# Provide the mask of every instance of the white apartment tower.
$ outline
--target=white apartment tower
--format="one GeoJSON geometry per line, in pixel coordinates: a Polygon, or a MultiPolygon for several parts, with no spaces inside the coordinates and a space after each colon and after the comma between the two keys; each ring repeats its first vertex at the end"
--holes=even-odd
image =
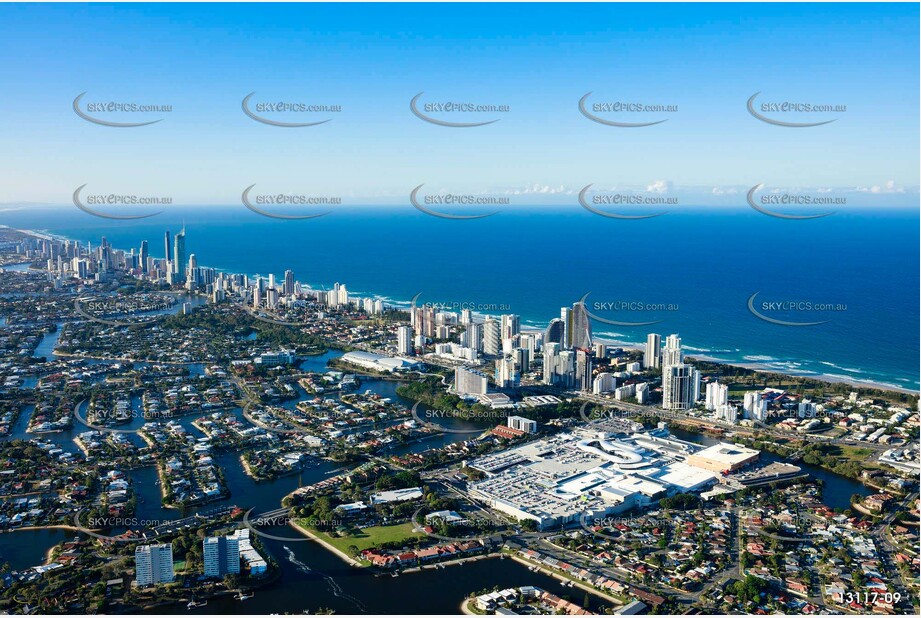
{"type": "Polygon", "coordinates": [[[672,334],[667,337],[661,363],[663,369],[669,366],[683,364],[683,353],[681,349],[681,338],[676,334],[672,334]]]}
{"type": "Polygon", "coordinates": [[[764,421],[767,414],[767,403],[763,396],[762,392],[758,391],[751,391],[745,393],[743,401],[743,407],[747,418],[759,421],[764,421]]]}
{"type": "Polygon", "coordinates": [[[692,365],[682,364],[663,365],[663,408],[671,410],[686,410],[694,407],[699,391],[699,372],[692,365]]]}
{"type": "Polygon", "coordinates": [[[649,333],[647,338],[643,361],[645,369],[660,368],[661,366],[662,355],[661,348],[661,336],[654,333],[649,333]]]}
{"type": "Polygon", "coordinates": [[[397,330],[397,352],[401,355],[413,355],[413,331],[411,327],[407,326],[399,326],[397,330]]]}
{"type": "Polygon", "coordinates": [[[711,382],[706,385],[705,404],[706,409],[710,411],[716,411],[720,406],[728,405],[728,385],[721,384],[718,382],[711,382]]]}
{"type": "Polygon", "coordinates": [[[139,545],[135,551],[135,568],[137,585],[141,587],[174,582],[173,557],[171,544],[158,544],[156,545],[139,545]]]}
{"type": "Polygon", "coordinates": [[[222,577],[227,574],[240,572],[240,562],[239,539],[234,536],[222,536],[220,537],[208,537],[203,540],[204,576],[209,577],[222,577]]]}
{"type": "Polygon", "coordinates": [[[483,339],[483,351],[485,355],[497,356],[501,353],[500,323],[490,317],[482,323],[483,339]]]}
{"type": "Polygon", "coordinates": [[[488,378],[483,372],[458,366],[455,370],[455,391],[458,396],[487,394],[488,378]]]}
{"type": "Polygon", "coordinates": [[[511,428],[529,433],[537,433],[537,422],[528,418],[517,416],[509,416],[507,419],[507,426],[511,428]]]}

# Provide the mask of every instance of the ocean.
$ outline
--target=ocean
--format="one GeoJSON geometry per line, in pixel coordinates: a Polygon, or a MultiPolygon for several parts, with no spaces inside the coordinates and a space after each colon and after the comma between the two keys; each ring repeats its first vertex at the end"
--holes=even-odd
{"type": "Polygon", "coordinates": [[[646,220],[617,220],[597,216],[579,207],[505,207],[495,216],[474,220],[449,220],[427,215],[407,206],[336,207],[330,215],[310,220],[281,220],[260,216],[240,206],[172,208],[160,215],[136,221],[114,221],[86,214],[73,207],[25,206],[0,210],[0,225],[43,231],[97,245],[103,235],[116,247],[129,249],[148,239],[152,256],[163,257],[163,233],[186,227],[188,252],[196,254],[199,264],[228,271],[281,277],[290,268],[298,280],[315,288],[329,288],[336,282],[347,284],[350,293],[406,304],[412,297],[451,308],[471,307],[481,313],[518,313],[525,327],[542,328],[565,307],[586,295],[596,337],[629,345],[642,344],[648,332],[680,335],[688,355],[762,367],[790,374],[809,375],[915,390],[919,388],[919,211],[848,209],[818,220],[773,219],[748,208],[686,208],[646,220]],[[762,316],[788,322],[822,322],[811,326],[782,325],[755,316],[748,301],[757,292],[753,307],[762,316]]]}

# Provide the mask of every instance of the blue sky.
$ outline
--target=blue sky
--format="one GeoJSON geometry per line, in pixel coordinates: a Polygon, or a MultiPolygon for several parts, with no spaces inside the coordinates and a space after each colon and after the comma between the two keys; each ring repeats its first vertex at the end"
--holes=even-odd
{"type": "Polygon", "coordinates": [[[583,185],[671,192],[693,203],[738,203],[751,185],[853,193],[855,202],[918,205],[919,9],[914,4],[494,5],[7,5],[0,5],[0,136],[0,203],[37,202],[66,203],[79,184],[98,191],[167,196],[188,204],[238,204],[241,190],[252,183],[268,191],[343,196],[345,200],[402,203],[415,185],[460,192],[509,194],[521,201],[570,201],[583,185]],[[101,116],[126,121],[164,118],[159,124],[135,128],[104,128],[76,117],[70,105],[82,91],[88,100],[172,105],[171,113],[101,116]],[[240,100],[255,90],[256,100],[341,105],[341,113],[268,116],[289,121],[335,118],[324,125],[297,129],[266,126],[244,116],[240,100]],[[409,113],[409,99],[424,90],[424,100],[509,105],[508,113],[434,116],[453,121],[500,118],[494,125],[452,129],[424,122],[409,113]],[[644,128],[614,128],[591,122],[578,112],[577,101],[591,90],[593,102],[625,101],[679,106],[677,113],[610,115],[611,120],[669,120],[644,128]],[[791,121],[838,119],[825,126],[792,129],[759,122],[746,111],[746,99],[761,90],[760,100],[846,105],[845,113],[774,114],[791,121]]]}

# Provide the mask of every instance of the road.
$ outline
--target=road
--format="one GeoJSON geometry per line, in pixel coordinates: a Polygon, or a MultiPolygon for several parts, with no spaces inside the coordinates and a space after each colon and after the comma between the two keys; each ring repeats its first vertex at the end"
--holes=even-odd
{"type": "MultiPolygon", "coordinates": [[[[887,514],[872,530],[870,534],[876,544],[880,562],[890,577],[891,591],[900,593],[904,602],[912,598],[910,592],[911,588],[903,577],[901,572],[894,560],[893,556],[901,551],[891,537],[890,526],[895,519],[895,515],[900,511],[908,511],[911,505],[918,496],[918,492],[908,494],[897,504],[891,505],[887,514]]],[[[906,607],[911,607],[910,602],[906,607]]]]}
{"type": "MultiPolygon", "coordinates": [[[[612,400],[601,396],[579,391],[568,391],[564,393],[568,397],[578,399],[612,408],[622,409],[640,416],[654,416],[664,419],[694,423],[711,426],[738,433],[756,432],[780,438],[818,443],[825,443],[833,441],[829,437],[814,434],[784,431],[770,426],[760,424],[753,428],[747,428],[724,421],[710,418],[702,419],[680,411],[667,410],[657,407],[612,400]]],[[[853,445],[858,447],[870,449],[879,453],[892,448],[894,446],[874,443],[860,442],[853,445]]]]}

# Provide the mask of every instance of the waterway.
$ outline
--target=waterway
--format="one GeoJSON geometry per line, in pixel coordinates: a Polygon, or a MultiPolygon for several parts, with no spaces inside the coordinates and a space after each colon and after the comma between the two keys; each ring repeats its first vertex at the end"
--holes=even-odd
{"type": "MultiPolygon", "coordinates": [[[[264,531],[289,540],[263,539],[264,545],[281,567],[281,577],[271,585],[258,590],[253,598],[242,602],[229,597],[210,600],[207,606],[190,611],[203,614],[255,614],[315,612],[323,608],[346,614],[367,613],[456,614],[463,599],[472,592],[500,587],[535,585],[582,604],[585,592],[575,588],[564,588],[558,581],[511,560],[489,559],[394,577],[375,577],[370,571],[353,568],[319,545],[282,525],[264,531]]],[[[261,483],[246,476],[236,452],[216,455],[217,465],[222,469],[232,493],[228,498],[199,507],[179,510],[162,507],[156,469],[151,466],[131,471],[129,475],[139,498],[136,517],[140,520],[163,522],[232,504],[259,513],[278,508],[283,497],[301,485],[313,484],[345,469],[335,463],[321,460],[299,474],[261,483]]],[[[41,564],[49,547],[75,536],[72,530],[23,530],[0,534],[0,560],[8,562],[14,570],[41,564]]],[[[824,500],[831,507],[847,507],[851,493],[867,495],[872,491],[859,483],[811,465],[799,463],[802,468],[825,483],[824,500]]],[[[390,454],[417,452],[474,437],[475,433],[445,433],[426,440],[391,447],[390,454]]],[[[409,407],[412,403],[396,395],[397,382],[365,379],[356,391],[370,390],[409,407]]],[[[70,451],[77,450],[72,438],[86,429],[77,422],[72,430],[40,436],[70,451]]],[[[333,351],[302,361],[301,369],[324,372],[327,362],[341,354],[333,351]]],[[[672,428],[675,437],[704,445],[715,444],[716,438],[672,428]]],[[[448,429],[481,430],[489,426],[455,419],[439,419],[448,429]]],[[[24,432],[30,410],[26,409],[10,434],[12,438],[33,438],[24,432]]],[[[202,434],[191,425],[195,415],[178,421],[193,435],[199,438],[202,434]]],[[[172,608],[158,608],[155,612],[188,612],[183,605],[172,608]]],[[[593,609],[598,609],[599,598],[589,595],[593,609]]],[[[780,459],[766,452],[762,458],[771,461],[780,459]]]]}
{"type": "MultiPolygon", "coordinates": [[[[584,602],[584,592],[575,588],[564,588],[558,580],[530,570],[513,560],[489,559],[393,577],[375,577],[370,571],[351,567],[319,545],[285,526],[277,526],[264,531],[289,540],[262,539],[266,548],[280,565],[281,578],[269,586],[258,590],[253,598],[242,602],[229,597],[210,600],[207,606],[191,611],[202,614],[289,613],[314,612],[322,608],[332,609],[341,614],[371,613],[454,614],[469,593],[496,587],[535,585],[580,604],[584,602]]],[[[136,516],[140,520],[162,522],[223,506],[236,505],[260,513],[278,508],[283,497],[299,486],[317,482],[343,470],[333,462],[321,461],[297,475],[266,482],[256,482],[245,474],[236,453],[217,455],[217,464],[223,470],[232,495],[224,500],[181,511],[162,508],[156,470],[151,467],[130,471],[129,475],[139,497],[136,516]]],[[[24,530],[0,535],[0,556],[16,570],[41,563],[48,548],[74,536],[75,532],[60,530],[24,530]]],[[[446,433],[435,438],[394,448],[411,452],[416,452],[458,440],[469,439],[470,434],[446,433]]],[[[370,390],[406,403],[394,393],[398,383],[374,380],[362,383],[360,391],[370,390]]],[[[74,430],[42,436],[73,451],[72,437],[85,429],[78,425],[74,430]]],[[[181,424],[196,437],[202,434],[190,424],[194,417],[180,419],[181,424]]],[[[153,612],[188,612],[183,605],[157,609],[153,612]]],[[[454,428],[469,428],[467,422],[446,420],[454,428]]],[[[26,437],[22,422],[14,430],[15,437],[26,437]]],[[[600,597],[590,596],[591,607],[599,610],[600,597]]]]}
{"type": "MultiPolygon", "coordinates": [[[[809,473],[812,478],[823,481],[823,502],[832,509],[837,508],[845,509],[850,507],[850,498],[854,493],[866,496],[876,492],[871,488],[866,486],[857,481],[813,465],[798,461],[795,465],[809,473]]],[[[669,426],[670,433],[679,439],[707,446],[719,443],[719,439],[703,434],[691,432],[669,426]]],[[[772,453],[766,451],[761,453],[761,460],[769,462],[785,462],[784,459],[772,453]]]]}
{"type": "MultiPolygon", "coordinates": [[[[350,567],[315,543],[289,543],[267,540],[266,547],[281,560],[282,578],[267,588],[258,590],[254,598],[241,602],[228,598],[211,600],[206,607],[196,608],[192,613],[208,614],[283,613],[315,612],[319,608],[333,609],[339,614],[459,614],[460,604],[470,593],[501,588],[534,585],[582,605],[587,593],[577,588],[563,587],[560,581],[539,572],[530,572],[526,566],[510,559],[487,559],[393,577],[387,575],[376,577],[369,571],[350,567]]],[[[597,611],[607,603],[593,595],[588,595],[591,609],[597,611]]]]}

